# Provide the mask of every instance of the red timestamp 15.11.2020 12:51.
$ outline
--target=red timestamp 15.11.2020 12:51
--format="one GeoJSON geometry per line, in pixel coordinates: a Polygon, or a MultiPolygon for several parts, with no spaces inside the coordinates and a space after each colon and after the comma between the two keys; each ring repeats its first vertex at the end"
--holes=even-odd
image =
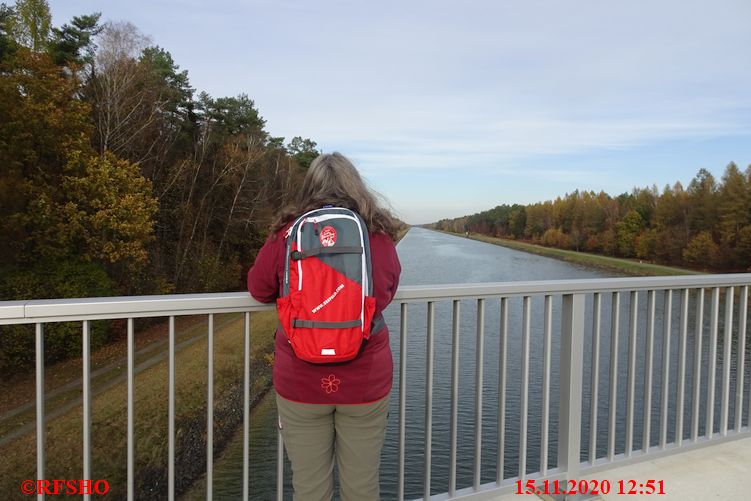
{"type": "Polygon", "coordinates": [[[516,481],[517,487],[516,494],[575,495],[597,495],[601,494],[636,495],[665,495],[664,480],[649,479],[644,481],[639,481],[631,479],[625,480],[619,480],[613,484],[608,480],[570,480],[566,481],[529,479],[524,482],[520,480],[516,481]]]}

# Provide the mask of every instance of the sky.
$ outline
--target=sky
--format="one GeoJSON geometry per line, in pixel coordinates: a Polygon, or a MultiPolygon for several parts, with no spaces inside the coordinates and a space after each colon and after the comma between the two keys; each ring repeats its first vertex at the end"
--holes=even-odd
{"type": "Polygon", "coordinates": [[[744,170],[751,162],[751,3],[747,0],[417,0],[211,0],[49,0],[55,26],[63,24],[76,15],[101,12],[103,21],[129,21],[156,44],[169,51],[180,68],[188,71],[192,87],[216,97],[246,94],[255,102],[271,136],[311,138],[323,152],[339,151],[351,159],[374,190],[381,194],[397,216],[414,225],[483,211],[501,204],[527,204],[557,198],[578,189],[619,194],[639,187],[687,184],[704,167],[719,180],[731,160],[744,170]]]}

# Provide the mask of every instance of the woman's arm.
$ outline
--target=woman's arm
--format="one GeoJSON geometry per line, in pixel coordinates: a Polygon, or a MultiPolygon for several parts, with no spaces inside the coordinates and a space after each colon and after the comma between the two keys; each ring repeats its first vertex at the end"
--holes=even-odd
{"type": "Polygon", "coordinates": [[[280,286],[279,281],[279,271],[282,264],[281,257],[284,251],[284,240],[278,233],[277,235],[271,234],[260,250],[255,260],[248,273],[248,289],[251,295],[257,300],[261,302],[268,303],[274,302],[279,295],[280,286]]]}
{"type": "Polygon", "coordinates": [[[391,239],[384,233],[377,233],[372,235],[370,242],[371,246],[372,276],[373,275],[374,294],[377,302],[376,311],[382,311],[392,300],[398,288],[401,268],[395,246],[391,239]]]}

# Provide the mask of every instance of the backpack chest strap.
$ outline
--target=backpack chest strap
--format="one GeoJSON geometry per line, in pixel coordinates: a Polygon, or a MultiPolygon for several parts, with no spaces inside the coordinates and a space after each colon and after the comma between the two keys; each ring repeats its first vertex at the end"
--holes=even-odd
{"type": "Polygon", "coordinates": [[[292,251],[290,254],[290,259],[295,261],[323,254],[361,254],[364,252],[362,247],[352,246],[342,246],[338,247],[320,247],[302,251],[292,251]]]}

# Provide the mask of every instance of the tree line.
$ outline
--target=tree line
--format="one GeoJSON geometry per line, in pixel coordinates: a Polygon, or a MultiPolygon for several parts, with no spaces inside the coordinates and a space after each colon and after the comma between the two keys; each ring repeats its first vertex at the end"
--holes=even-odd
{"type": "MultiPolygon", "coordinates": [[[[231,97],[213,97],[192,87],[186,70],[182,70],[165,48],[156,46],[130,22],[101,23],[100,14],[81,15],[60,26],[54,26],[46,0],[18,0],[14,5],[0,4],[0,231],[4,241],[0,248],[0,296],[1,300],[236,290],[243,286],[243,275],[266,236],[271,217],[290,200],[312,159],[319,154],[314,141],[297,137],[289,141],[271,135],[254,101],[244,94],[231,97]]],[[[0,337],[1,368],[22,360],[27,342],[8,334],[0,337]]],[[[46,358],[51,361],[79,348],[63,340],[63,326],[49,326],[46,358]]],[[[94,345],[107,339],[106,331],[94,337],[94,345]]]]}
{"type": "Polygon", "coordinates": [[[471,215],[438,221],[431,226],[437,229],[458,232],[474,232],[497,237],[524,240],[547,246],[650,261],[664,264],[716,271],[751,271],[751,165],[743,172],[731,161],[719,182],[707,169],[700,169],[685,189],[680,181],[659,191],[657,186],[638,188],[614,197],[604,192],[578,191],[548,201],[526,205],[500,205],[492,209],[471,215]]]}

